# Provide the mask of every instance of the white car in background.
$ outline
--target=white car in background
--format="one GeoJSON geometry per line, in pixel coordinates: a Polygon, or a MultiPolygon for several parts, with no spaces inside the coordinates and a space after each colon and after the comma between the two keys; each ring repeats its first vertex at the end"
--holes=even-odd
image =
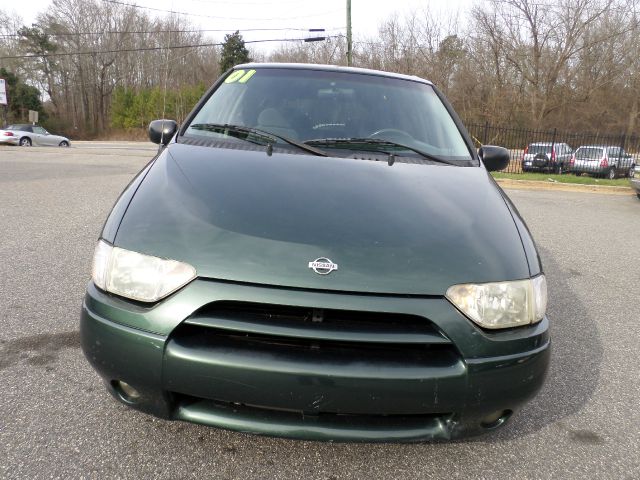
{"type": "Polygon", "coordinates": [[[0,130],[0,144],[7,144],[25,146],[49,146],[70,147],[70,140],[64,136],[54,135],[50,133],[41,126],[28,124],[14,124],[8,126],[4,129],[0,130]]]}
{"type": "Polygon", "coordinates": [[[635,160],[631,154],[626,153],[624,149],[618,146],[602,145],[582,145],[574,152],[570,162],[571,169],[577,176],[583,173],[613,179],[620,175],[632,178],[635,174],[635,160]]]}
{"type": "Polygon", "coordinates": [[[636,191],[638,198],[640,198],[640,162],[635,164],[635,166],[633,174],[630,179],[630,183],[632,188],[636,191]]]}

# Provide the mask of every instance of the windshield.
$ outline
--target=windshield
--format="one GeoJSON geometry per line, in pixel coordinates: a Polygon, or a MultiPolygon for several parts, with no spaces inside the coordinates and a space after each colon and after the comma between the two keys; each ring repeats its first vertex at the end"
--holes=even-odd
{"type": "MultiPolygon", "coordinates": [[[[387,140],[398,144],[397,149],[402,150],[402,145],[448,160],[468,161],[473,159],[459,130],[432,86],[414,81],[357,73],[304,69],[258,68],[233,71],[213,94],[192,120],[185,132],[186,136],[223,138],[238,141],[238,135],[228,135],[222,128],[210,128],[206,125],[232,125],[253,128],[299,142],[310,142],[328,139],[366,139],[387,140]]],[[[365,149],[360,142],[337,142],[333,144],[324,142],[321,149],[365,149]]],[[[381,150],[374,141],[366,149],[381,150]]],[[[401,155],[416,155],[408,148],[401,155]]],[[[286,144],[281,137],[278,143],[286,144]]]]}
{"type": "Polygon", "coordinates": [[[530,145],[528,149],[527,153],[532,154],[536,154],[540,153],[547,154],[551,152],[551,145],[530,145]]]}

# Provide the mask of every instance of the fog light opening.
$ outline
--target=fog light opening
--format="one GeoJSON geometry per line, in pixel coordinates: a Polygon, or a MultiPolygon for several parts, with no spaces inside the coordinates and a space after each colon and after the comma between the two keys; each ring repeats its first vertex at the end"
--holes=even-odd
{"type": "Polygon", "coordinates": [[[113,380],[111,383],[114,389],[120,398],[124,401],[128,403],[137,403],[141,396],[139,392],[133,387],[127,383],[123,381],[119,380],[113,380]]]}
{"type": "Polygon", "coordinates": [[[508,410],[501,411],[495,412],[483,418],[480,424],[482,428],[489,430],[494,429],[502,425],[510,418],[514,411],[508,410]]]}

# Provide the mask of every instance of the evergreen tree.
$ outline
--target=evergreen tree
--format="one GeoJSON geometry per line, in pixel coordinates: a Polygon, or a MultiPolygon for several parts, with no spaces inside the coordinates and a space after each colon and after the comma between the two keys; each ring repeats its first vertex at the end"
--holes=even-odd
{"type": "Polygon", "coordinates": [[[245,45],[242,35],[239,34],[239,30],[234,33],[225,35],[220,62],[220,66],[221,72],[224,72],[236,65],[244,63],[250,62],[249,52],[245,45]]]}
{"type": "Polygon", "coordinates": [[[4,109],[8,114],[8,118],[0,118],[0,129],[3,123],[7,123],[15,121],[27,121],[28,110],[34,110],[39,112],[40,121],[42,122],[46,117],[40,98],[40,92],[37,88],[25,83],[13,73],[2,67],[0,70],[0,78],[4,78],[6,82],[7,95],[8,101],[8,108],[4,109]]]}

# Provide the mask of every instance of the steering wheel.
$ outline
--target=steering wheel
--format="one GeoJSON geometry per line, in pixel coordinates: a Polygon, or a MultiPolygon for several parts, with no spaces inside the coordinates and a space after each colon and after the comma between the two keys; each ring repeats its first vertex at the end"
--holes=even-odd
{"type": "Polygon", "coordinates": [[[368,136],[370,138],[393,139],[393,138],[406,141],[412,142],[414,139],[410,134],[404,131],[397,129],[389,128],[377,130],[368,136]]]}

